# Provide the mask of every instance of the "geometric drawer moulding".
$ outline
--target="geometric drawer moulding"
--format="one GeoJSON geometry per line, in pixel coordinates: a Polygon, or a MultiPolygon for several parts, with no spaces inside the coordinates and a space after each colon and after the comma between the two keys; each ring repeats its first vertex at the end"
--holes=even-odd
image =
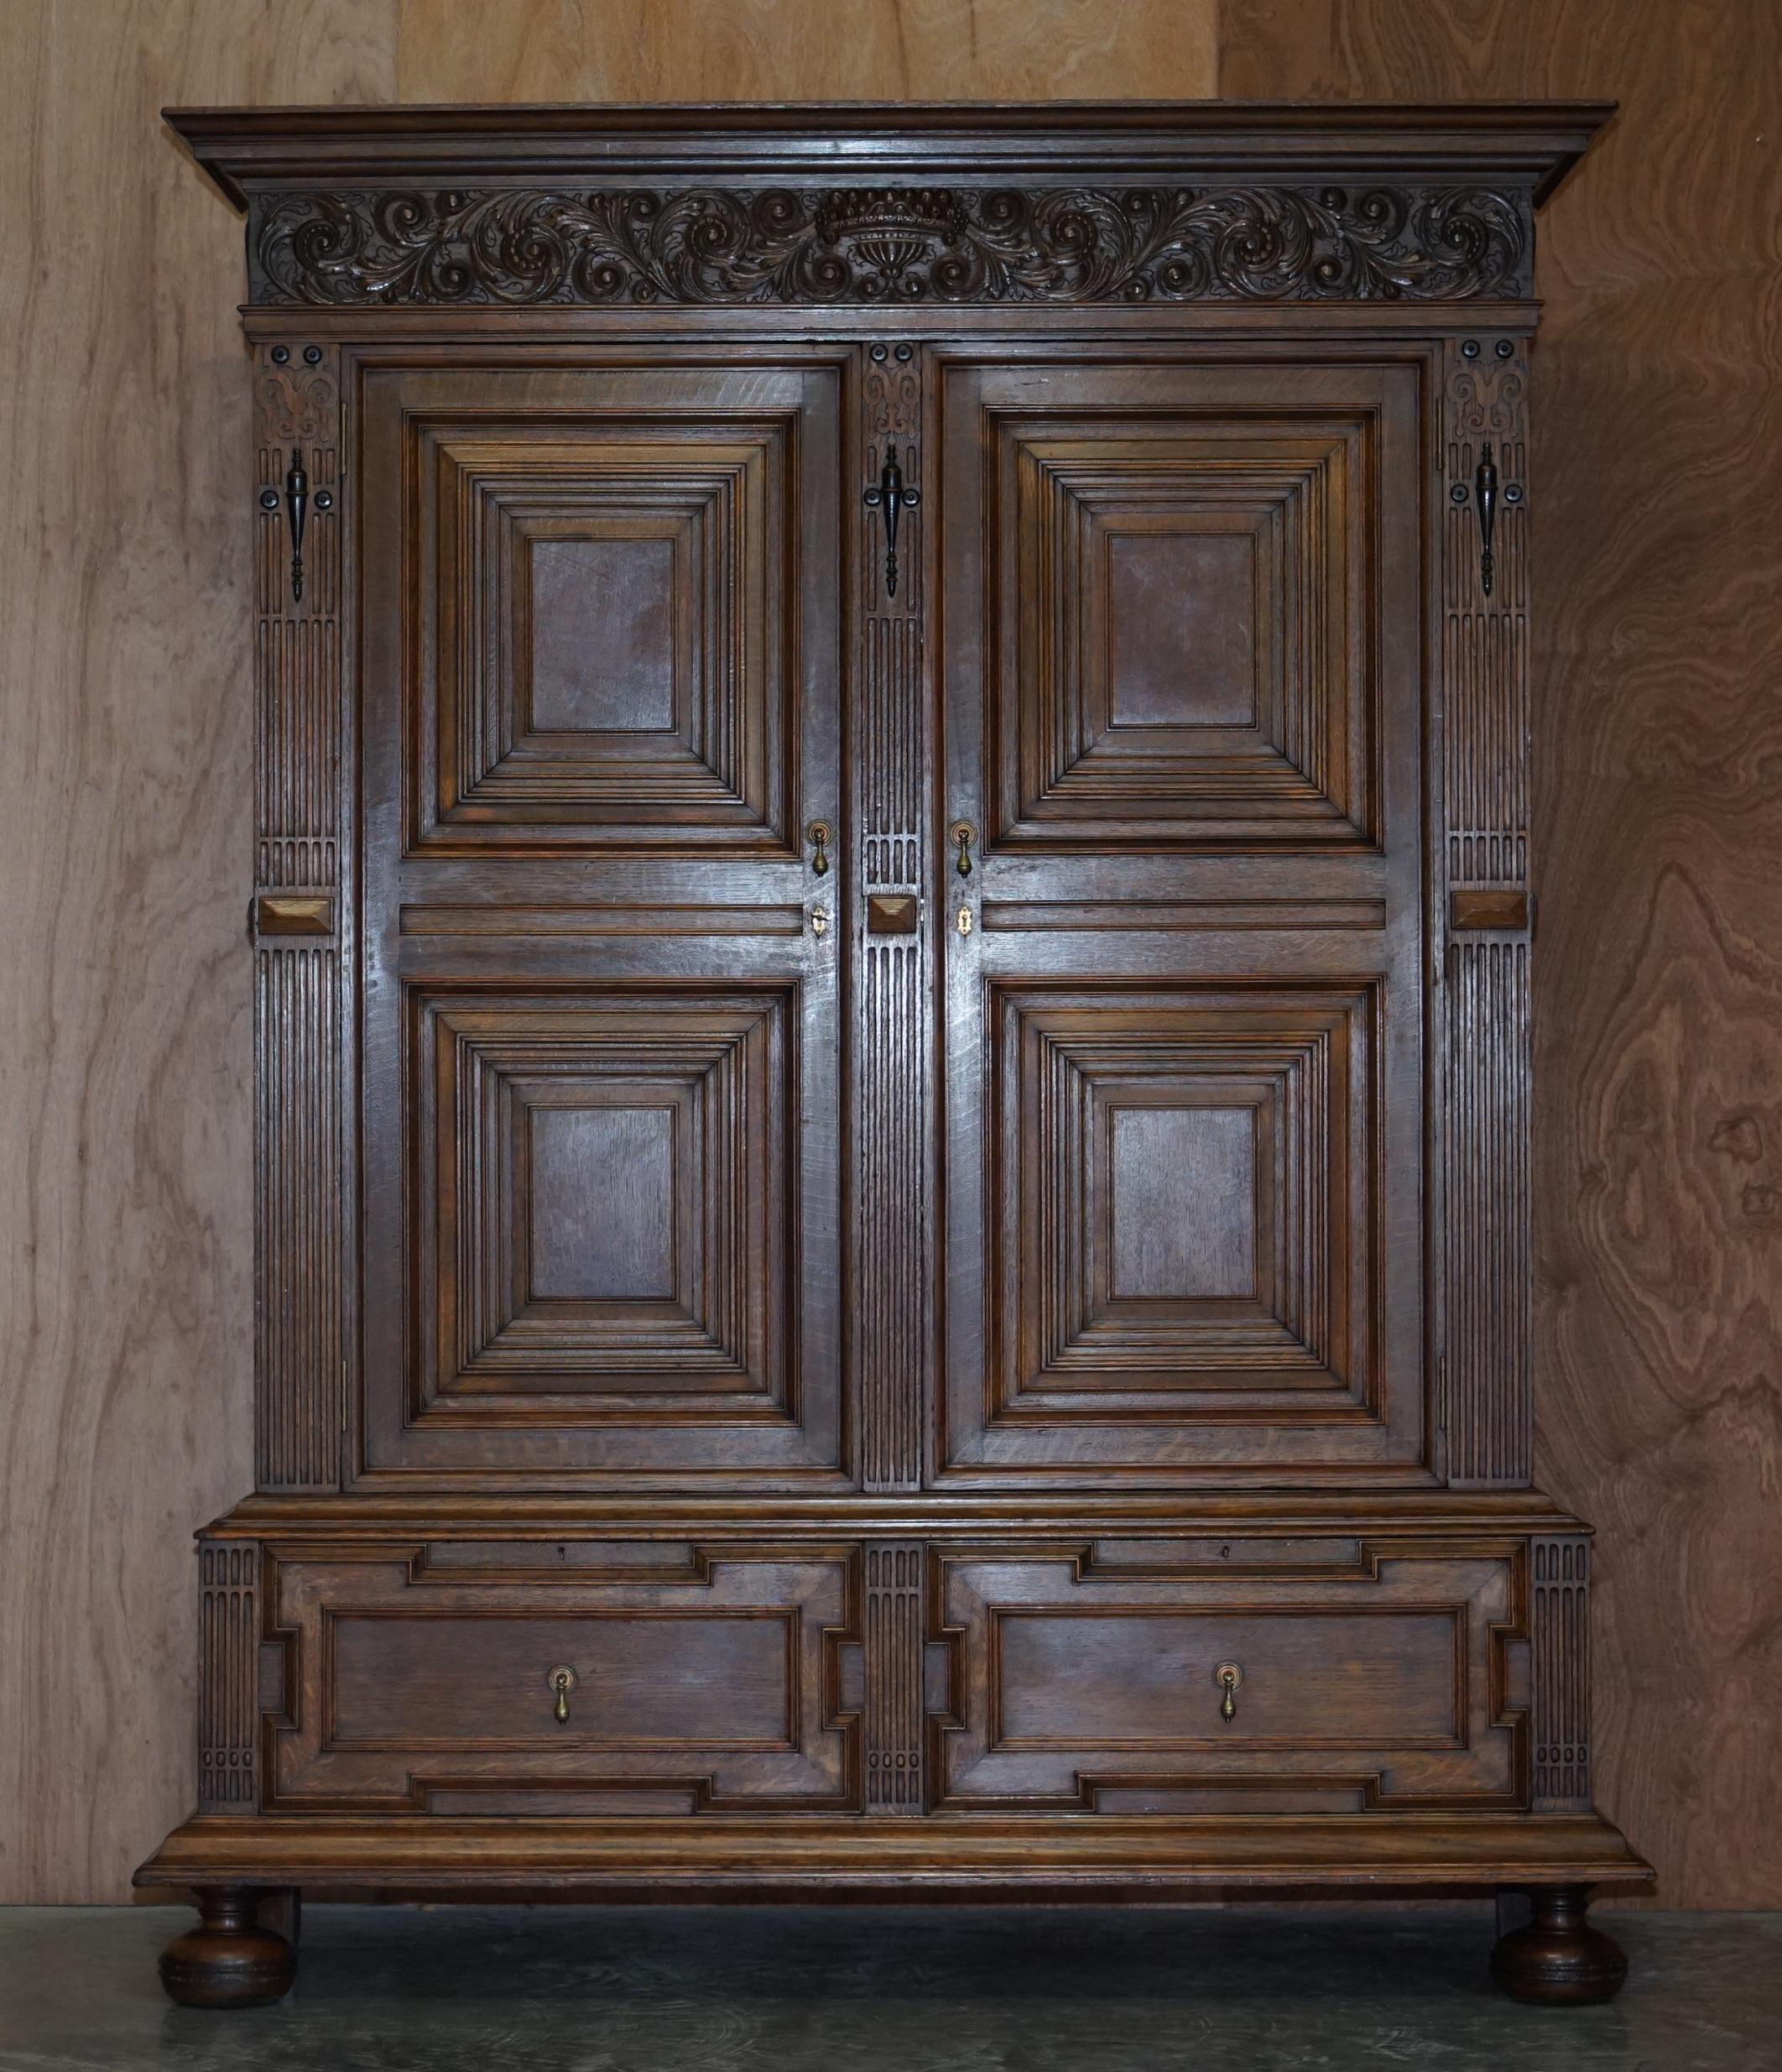
{"type": "Polygon", "coordinates": [[[1370,525],[1363,501],[1373,477],[1371,418],[1278,421],[1264,432],[1215,417],[1015,419],[992,415],[997,462],[987,473],[990,577],[991,732],[995,840],[1029,848],[1367,846],[1374,839],[1370,525]]]}
{"type": "Polygon", "coordinates": [[[1311,1411],[1316,1393],[1365,1408],[1374,1394],[1368,1333],[1374,1253],[1369,1177],[1377,1137],[1373,1088],[1378,999],[1373,984],[1344,981],[1191,987],[1137,982],[1088,989],[1009,984],[992,989],[991,1416],[1093,1422],[1145,1412],[1168,1419],[1227,1391],[1253,1412],[1270,1397],[1311,1411]]]}
{"type": "Polygon", "coordinates": [[[1196,1569],[1159,1542],[1100,1542],[1074,1557],[982,1545],[940,1553],[930,1604],[951,1656],[954,1729],[942,1745],[946,1803],[960,1811],[1022,1808],[1105,1814],[1255,1812],[1270,1806],[1353,1816],[1399,1807],[1527,1803],[1526,1630],[1518,1626],[1519,1551],[1484,1542],[1429,1550],[1351,1542],[1298,1553],[1256,1548],[1257,1573],[1238,1574],[1217,1557],[1196,1569]],[[1232,1721],[1222,1719],[1217,1668],[1227,1660],[1242,1667],[1232,1721]]]}
{"type": "Polygon", "coordinates": [[[789,1257],[793,1128],[799,1109],[787,1032],[797,1005],[787,986],[684,994],[581,986],[572,993],[513,994],[413,990],[409,996],[414,1286],[423,1292],[413,1319],[414,1415],[439,1399],[575,1397],[579,1420],[603,1412],[617,1421],[787,1416],[789,1362],[783,1292],[789,1257]]]}
{"type": "Polygon", "coordinates": [[[270,1625],[285,1712],[268,1767],[272,1802],[292,1812],[326,1805],[418,1815],[678,1815],[755,1807],[846,1808],[858,1803],[858,1704],[844,1706],[843,1652],[859,1644],[852,1621],[853,1558],[846,1547],[777,1554],[707,1551],[690,1543],[577,1543],[551,1572],[493,1561],[477,1543],[363,1544],[346,1556],[326,1548],[294,1549],[269,1565],[270,1625]],[[553,1672],[571,1672],[565,1719],[555,1716],[553,1672]]]}
{"type": "Polygon", "coordinates": [[[605,854],[677,850],[784,853],[798,660],[787,590],[799,567],[795,496],[787,494],[790,416],[726,420],[710,414],[680,431],[647,419],[555,422],[522,415],[466,430],[423,420],[407,428],[422,499],[419,617],[409,642],[414,714],[409,806],[409,846],[420,853],[591,849],[605,854]]]}

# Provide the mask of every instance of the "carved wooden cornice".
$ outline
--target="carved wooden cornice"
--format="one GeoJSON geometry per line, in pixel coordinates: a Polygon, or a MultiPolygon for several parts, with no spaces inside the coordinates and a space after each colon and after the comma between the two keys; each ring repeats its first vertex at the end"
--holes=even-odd
{"type": "Polygon", "coordinates": [[[371,309],[397,306],[1086,304],[1124,301],[1309,304],[1521,299],[1531,292],[1534,215],[1611,112],[1603,103],[1318,105],[1211,102],[871,104],[183,109],[168,118],[226,196],[248,211],[253,300],[265,305],[371,309]]]}
{"type": "Polygon", "coordinates": [[[1529,294],[1532,272],[1532,196],[1527,186],[1399,183],[1003,187],[515,187],[260,191],[250,197],[250,290],[255,303],[344,305],[1097,303],[1110,300],[1440,301],[1529,294]]]}

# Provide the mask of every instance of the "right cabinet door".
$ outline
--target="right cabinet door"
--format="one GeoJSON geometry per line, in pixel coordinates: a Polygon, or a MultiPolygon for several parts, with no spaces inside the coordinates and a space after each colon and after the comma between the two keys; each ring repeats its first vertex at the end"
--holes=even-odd
{"type": "Polygon", "coordinates": [[[942,1480],[1028,1486],[1425,1476],[1423,1340],[1424,1116],[1421,366],[1415,358],[1309,363],[1108,343],[939,356],[938,645],[944,661],[945,813],[975,831],[972,872],[946,867],[945,1379],[937,1455],[942,1480]]]}

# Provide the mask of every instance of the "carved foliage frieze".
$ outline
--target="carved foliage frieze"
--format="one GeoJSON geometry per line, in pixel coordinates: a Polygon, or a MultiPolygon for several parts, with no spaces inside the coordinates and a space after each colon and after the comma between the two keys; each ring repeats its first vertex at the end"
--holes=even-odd
{"type": "Polygon", "coordinates": [[[1449,300],[1529,292],[1533,249],[1528,195],[1469,185],[1397,184],[1034,189],[607,190],[518,188],[279,192],[254,198],[249,237],[253,300],[262,303],[356,304],[1097,302],[1108,300],[1449,300]]]}

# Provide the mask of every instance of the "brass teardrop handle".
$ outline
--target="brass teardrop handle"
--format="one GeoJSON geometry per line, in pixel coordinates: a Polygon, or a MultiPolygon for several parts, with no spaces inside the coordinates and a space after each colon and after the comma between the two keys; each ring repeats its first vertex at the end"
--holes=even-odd
{"type": "Polygon", "coordinates": [[[830,823],[823,820],[813,820],[807,829],[808,838],[813,848],[812,869],[815,874],[820,877],[827,874],[830,867],[828,848],[832,838],[832,832],[830,823]]]}
{"type": "Polygon", "coordinates": [[[1228,1725],[1234,1720],[1237,1714],[1236,1692],[1243,1679],[1243,1672],[1240,1666],[1231,1662],[1218,1666],[1215,1672],[1215,1679],[1222,1692],[1219,1709],[1222,1720],[1228,1725]]]}
{"type": "Polygon", "coordinates": [[[554,1717],[559,1725],[566,1725],[570,1720],[569,1693],[577,1681],[575,1671],[565,1665],[560,1665],[550,1671],[547,1681],[555,1695],[553,1709],[554,1717]]]}
{"type": "Polygon", "coordinates": [[[971,854],[971,847],[977,838],[976,830],[971,822],[960,821],[954,824],[950,831],[950,838],[957,851],[956,869],[960,878],[969,878],[973,868],[971,854]]]}

